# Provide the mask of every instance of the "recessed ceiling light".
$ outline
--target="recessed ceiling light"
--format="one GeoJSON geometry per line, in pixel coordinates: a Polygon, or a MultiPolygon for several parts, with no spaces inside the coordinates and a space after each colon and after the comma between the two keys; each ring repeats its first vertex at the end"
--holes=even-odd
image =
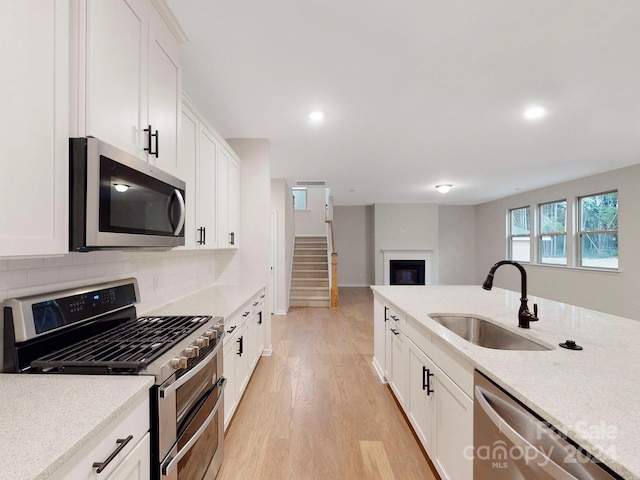
{"type": "Polygon", "coordinates": [[[445,193],[449,192],[452,187],[452,185],[450,184],[441,184],[434,187],[441,193],[445,193]]]}
{"type": "Polygon", "coordinates": [[[317,111],[312,111],[309,115],[309,117],[312,121],[317,122],[323,121],[325,117],[325,113],[323,111],[315,110],[317,111]]]}
{"type": "Polygon", "coordinates": [[[523,113],[523,117],[528,120],[532,120],[533,121],[538,120],[546,116],[548,113],[547,109],[539,105],[533,105],[526,108],[523,113]]]}

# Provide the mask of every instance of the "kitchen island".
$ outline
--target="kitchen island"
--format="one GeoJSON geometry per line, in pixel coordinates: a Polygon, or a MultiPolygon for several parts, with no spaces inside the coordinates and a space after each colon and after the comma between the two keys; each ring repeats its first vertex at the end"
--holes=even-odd
{"type": "MultiPolygon", "coordinates": [[[[375,297],[419,324],[434,338],[443,343],[471,366],[485,374],[538,414],[626,479],[640,480],[640,458],[637,451],[638,437],[640,430],[640,411],[638,405],[640,386],[636,380],[640,365],[640,351],[637,346],[640,335],[640,325],[637,321],[536,297],[529,297],[530,308],[537,302],[539,320],[528,330],[517,328],[520,293],[496,288],[488,292],[477,286],[372,286],[375,297]],[[430,318],[429,314],[464,314],[484,317],[519,334],[551,347],[548,351],[496,350],[473,345],[430,318]],[[568,350],[558,346],[570,338],[585,349],[579,351],[568,350]]],[[[380,373],[380,359],[374,358],[374,364],[380,373]]]]}

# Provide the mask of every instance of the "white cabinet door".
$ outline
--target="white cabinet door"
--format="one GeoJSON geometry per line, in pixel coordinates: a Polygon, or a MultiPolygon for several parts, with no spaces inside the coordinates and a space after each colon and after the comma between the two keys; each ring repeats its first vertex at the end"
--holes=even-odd
{"type": "Polygon", "coordinates": [[[239,223],[239,198],[240,166],[225,147],[221,145],[219,147],[217,163],[217,229],[218,233],[217,240],[217,244],[218,248],[237,248],[239,241],[238,229],[239,223]]]}
{"type": "Polygon", "coordinates": [[[239,247],[239,222],[240,182],[240,165],[232,158],[230,158],[228,169],[228,224],[227,226],[230,238],[230,246],[237,248],[239,247]]]}
{"type": "Polygon", "coordinates": [[[389,383],[399,403],[404,407],[406,403],[406,395],[408,359],[407,340],[404,334],[392,322],[388,322],[391,334],[389,337],[391,344],[391,353],[392,357],[391,366],[391,377],[389,383]]]}
{"type": "Polygon", "coordinates": [[[149,6],[145,0],[112,0],[110,1],[90,1],[78,3],[86,8],[86,45],[79,45],[80,69],[82,73],[83,59],[86,63],[85,91],[80,90],[78,94],[87,96],[80,102],[85,104],[86,119],[79,118],[79,136],[91,135],[99,138],[140,158],[147,158],[144,150],[142,129],[146,127],[147,98],[142,89],[146,90],[147,79],[146,72],[148,28],[149,6]],[[85,55],[82,59],[83,47],[85,55]]]}
{"type": "Polygon", "coordinates": [[[162,19],[150,0],[122,0],[96,1],[80,0],[73,3],[72,51],[74,56],[72,85],[73,89],[71,136],[95,136],[137,157],[151,162],[173,174],[177,171],[178,128],[180,117],[181,89],[181,69],[178,58],[178,42],[162,19]]]}
{"type": "Polygon", "coordinates": [[[237,398],[236,395],[236,388],[235,365],[237,356],[236,351],[235,344],[232,340],[225,343],[223,354],[223,374],[227,381],[224,393],[224,428],[226,430],[235,411],[237,398]]]}
{"type": "Polygon", "coordinates": [[[249,361],[250,354],[248,351],[250,341],[249,338],[249,323],[245,321],[243,325],[239,327],[239,331],[236,337],[235,342],[236,361],[235,366],[234,373],[236,377],[236,397],[238,401],[240,400],[248,382],[250,373],[249,366],[250,366],[249,361]]]}
{"type": "Polygon", "coordinates": [[[68,137],[69,11],[68,2],[49,1],[27,2],[6,1],[0,2],[0,55],[4,66],[0,79],[3,101],[0,111],[0,168],[4,180],[0,193],[0,256],[60,254],[68,252],[68,137]]]}
{"type": "Polygon", "coordinates": [[[384,373],[385,367],[385,354],[386,336],[385,332],[386,328],[386,320],[387,308],[378,297],[374,297],[374,348],[373,365],[382,382],[386,382],[384,373]]]}
{"type": "Polygon", "coordinates": [[[148,432],[139,443],[127,456],[112,474],[108,476],[105,480],[148,480],[150,477],[150,435],[148,432]]]}
{"type": "Polygon", "coordinates": [[[410,340],[409,344],[408,407],[407,414],[417,435],[422,442],[425,449],[428,453],[433,452],[433,439],[435,432],[435,382],[434,377],[436,368],[432,361],[418,348],[410,340]]]}
{"type": "Polygon", "coordinates": [[[196,192],[197,196],[196,205],[196,233],[197,237],[196,242],[199,248],[215,248],[216,242],[216,166],[218,151],[218,145],[214,135],[201,124],[199,136],[199,152],[197,164],[196,192]]]}
{"type": "Polygon", "coordinates": [[[435,428],[436,434],[434,442],[432,459],[444,479],[453,480],[473,480],[473,465],[472,458],[469,454],[469,447],[473,445],[473,401],[446,375],[438,369],[435,380],[436,409],[435,413],[436,423],[435,428]]]}
{"type": "Polygon", "coordinates": [[[198,235],[196,224],[197,194],[196,181],[196,168],[198,155],[199,125],[198,121],[194,114],[187,108],[183,107],[182,112],[180,149],[178,158],[179,170],[177,177],[182,179],[186,184],[186,197],[185,242],[184,249],[195,249],[197,245],[198,235]]]}
{"type": "Polygon", "coordinates": [[[149,26],[148,69],[147,81],[148,89],[148,118],[147,122],[154,132],[158,132],[157,142],[158,156],[149,155],[149,160],[164,171],[180,178],[180,166],[178,162],[178,130],[182,99],[181,68],[179,61],[179,51],[177,42],[161,17],[154,8],[151,14],[149,26]]]}

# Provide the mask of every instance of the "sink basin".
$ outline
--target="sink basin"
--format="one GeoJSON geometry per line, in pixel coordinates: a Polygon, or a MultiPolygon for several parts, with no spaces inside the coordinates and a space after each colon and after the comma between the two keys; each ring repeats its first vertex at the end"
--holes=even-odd
{"type": "Polygon", "coordinates": [[[547,351],[552,349],[509,330],[501,327],[485,319],[469,315],[449,315],[431,314],[431,318],[457,335],[471,343],[482,347],[501,350],[514,350],[547,351]]]}

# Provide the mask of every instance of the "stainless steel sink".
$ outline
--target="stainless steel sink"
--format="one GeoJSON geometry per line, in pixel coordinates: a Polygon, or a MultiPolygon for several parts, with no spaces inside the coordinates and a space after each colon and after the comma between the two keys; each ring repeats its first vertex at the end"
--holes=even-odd
{"type": "Polygon", "coordinates": [[[468,315],[449,315],[431,314],[431,318],[457,335],[473,344],[487,348],[503,350],[518,350],[547,351],[553,349],[511,331],[501,327],[485,319],[468,315]]]}

